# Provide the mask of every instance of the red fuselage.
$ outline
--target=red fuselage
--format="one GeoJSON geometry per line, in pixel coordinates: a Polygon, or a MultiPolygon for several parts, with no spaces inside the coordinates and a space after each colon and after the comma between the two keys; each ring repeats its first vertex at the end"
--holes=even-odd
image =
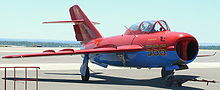
{"type": "Polygon", "coordinates": [[[179,57],[186,61],[191,59],[195,57],[198,51],[198,45],[197,41],[192,35],[185,33],[176,32],[166,31],[160,31],[162,32],[157,32],[145,34],[141,34],[133,35],[132,34],[128,35],[124,34],[125,35],[112,36],[114,37],[101,38],[95,39],[84,45],[85,49],[91,49],[105,47],[116,47],[126,45],[140,45],[147,48],[146,49],[146,50],[151,49],[161,49],[168,51],[177,51],[179,57]]]}

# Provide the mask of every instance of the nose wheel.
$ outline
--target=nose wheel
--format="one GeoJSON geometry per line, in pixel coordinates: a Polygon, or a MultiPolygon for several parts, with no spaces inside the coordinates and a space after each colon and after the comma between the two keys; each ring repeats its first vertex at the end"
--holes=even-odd
{"type": "Polygon", "coordinates": [[[162,68],[161,72],[161,76],[164,81],[165,81],[165,86],[171,87],[173,84],[175,79],[174,74],[174,70],[170,70],[166,71],[165,68],[162,68]]]}

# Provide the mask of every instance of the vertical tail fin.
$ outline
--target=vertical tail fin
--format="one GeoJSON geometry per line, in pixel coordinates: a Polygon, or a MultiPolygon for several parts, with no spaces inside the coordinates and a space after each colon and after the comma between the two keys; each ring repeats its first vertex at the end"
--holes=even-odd
{"type": "Polygon", "coordinates": [[[82,42],[86,43],[94,39],[98,38],[102,38],[101,34],[99,32],[88,18],[81,9],[78,5],[73,5],[75,6],[72,6],[69,10],[71,17],[72,21],[82,21],[80,22],[79,22],[74,25],[73,25],[75,32],[75,36],[78,42],[79,41],[84,41],[82,42]]]}

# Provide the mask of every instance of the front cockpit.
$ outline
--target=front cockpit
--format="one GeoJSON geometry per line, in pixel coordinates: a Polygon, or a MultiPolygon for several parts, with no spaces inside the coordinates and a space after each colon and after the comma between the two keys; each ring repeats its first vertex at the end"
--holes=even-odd
{"type": "Polygon", "coordinates": [[[157,20],[153,20],[149,21],[144,21],[140,23],[137,23],[133,25],[129,28],[127,30],[125,33],[126,35],[135,34],[147,34],[157,32],[166,31],[170,31],[170,30],[167,24],[164,20],[160,20],[156,21],[157,20]]]}

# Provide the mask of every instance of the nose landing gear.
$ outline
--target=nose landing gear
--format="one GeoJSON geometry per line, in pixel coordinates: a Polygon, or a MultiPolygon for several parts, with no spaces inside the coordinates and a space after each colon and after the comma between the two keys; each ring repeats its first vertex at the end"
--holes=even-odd
{"type": "Polygon", "coordinates": [[[165,86],[171,87],[172,86],[175,79],[174,74],[174,70],[172,70],[166,71],[164,67],[163,67],[161,71],[161,76],[164,81],[165,81],[165,86]]]}
{"type": "Polygon", "coordinates": [[[170,70],[166,71],[164,67],[163,67],[161,71],[161,76],[164,81],[165,81],[165,86],[170,87],[173,85],[178,85],[176,86],[181,87],[184,82],[191,81],[202,82],[206,82],[208,86],[209,83],[220,83],[218,81],[212,80],[201,79],[201,80],[194,78],[188,79],[190,78],[175,78],[174,74],[174,70],[170,70]]]}

